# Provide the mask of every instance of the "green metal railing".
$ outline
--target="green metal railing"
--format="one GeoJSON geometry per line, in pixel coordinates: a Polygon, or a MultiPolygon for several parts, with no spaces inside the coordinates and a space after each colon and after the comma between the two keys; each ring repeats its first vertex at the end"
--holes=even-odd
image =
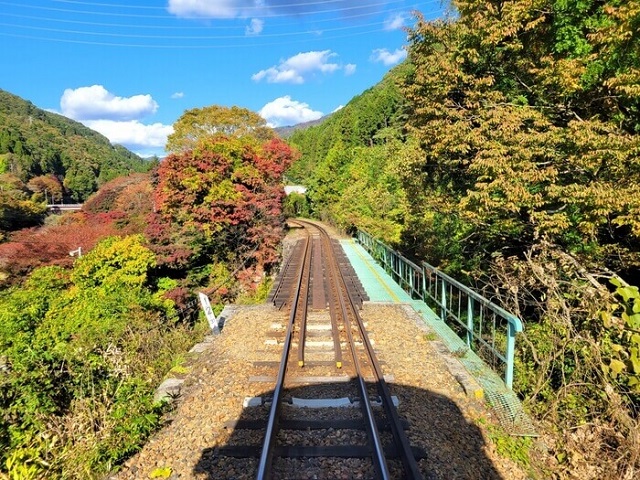
{"type": "Polygon", "coordinates": [[[435,311],[444,322],[465,342],[467,347],[472,350],[493,369],[501,375],[507,387],[511,390],[513,381],[515,342],[517,333],[522,332],[522,324],[521,320],[463,284],[425,262],[418,265],[362,230],[357,230],[356,239],[371,255],[412,298],[422,300],[435,311]]]}

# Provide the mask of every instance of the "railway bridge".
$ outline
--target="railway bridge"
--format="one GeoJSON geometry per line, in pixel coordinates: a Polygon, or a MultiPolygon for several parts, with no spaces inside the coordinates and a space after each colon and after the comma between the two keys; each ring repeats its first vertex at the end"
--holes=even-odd
{"type": "Polygon", "coordinates": [[[506,431],[520,435],[536,435],[534,430],[509,386],[513,378],[512,358],[513,344],[521,327],[518,319],[429,265],[417,265],[360,231],[355,239],[341,236],[318,223],[296,220],[286,243],[285,262],[266,305],[225,307],[220,335],[211,335],[193,349],[186,375],[171,379],[172,390],[164,394],[178,400],[171,420],[113,479],[148,478],[160,472],[174,478],[343,479],[524,479],[528,476],[517,464],[500,457],[487,444],[486,424],[499,423],[506,431]]]}
{"type": "Polygon", "coordinates": [[[59,204],[47,204],[47,211],[54,213],[60,213],[70,211],[77,211],[82,209],[83,205],[78,203],[72,204],[66,204],[63,203],[59,204]]]}

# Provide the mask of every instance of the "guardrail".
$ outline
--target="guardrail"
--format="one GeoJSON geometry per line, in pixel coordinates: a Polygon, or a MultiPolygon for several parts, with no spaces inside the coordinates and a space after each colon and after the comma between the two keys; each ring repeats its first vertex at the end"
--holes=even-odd
{"type": "Polygon", "coordinates": [[[55,213],[66,211],[74,211],[81,210],[84,204],[66,204],[62,203],[60,204],[47,204],[47,209],[52,212],[55,213]]]}
{"type": "Polygon", "coordinates": [[[521,320],[466,286],[427,263],[416,264],[362,230],[357,230],[356,239],[372,256],[412,298],[422,300],[434,310],[439,316],[466,344],[474,352],[503,377],[506,386],[511,390],[513,382],[515,343],[517,333],[522,332],[522,324],[521,320]]]}

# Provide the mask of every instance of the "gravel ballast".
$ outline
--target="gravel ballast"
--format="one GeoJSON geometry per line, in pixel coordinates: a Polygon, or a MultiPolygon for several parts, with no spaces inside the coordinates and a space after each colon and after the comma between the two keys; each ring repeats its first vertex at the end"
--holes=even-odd
{"type": "MultiPolygon", "coordinates": [[[[254,478],[257,461],[244,459],[214,459],[214,448],[232,443],[260,443],[260,438],[238,438],[239,431],[225,427],[225,423],[260,414],[243,408],[244,397],[257,397],[269,394],[269,384],[248,381],[256,374],[255,361],[277,361],[282,346],[265,344],[265,340],[272,334],[272,324],[286,323],[287,315],[267,305],[238,308],[235,314],[226,324],[222,334],[206,344],[207,348],[194,360],[166,426],[154,435],[141,451],[124,465],[121,471],[111,476],[115,480],[150,478],[159,469],[170,469],[172,479],[254,478]]],[[[449,370],[446,361],[438,353],[432,336],[403,306],[369,303],[364,306],[362,313],[385,373],[394,375],[391,390],[400,400],[399,413],[410,422],[408,435],[412,445],[424,448],[428,458],[419,461],[427,479],[525,479],[525,473],[514,463],[497,455],[478,419],[491,422],[491,413],[481,401],[469,396],[449,370]]],[[[323,475],[323,458],[306,461],[310,469],[305,473],[303,460],[291,461],[297,476],[281,478],[337,478],[328,465],[323,475]]],[[[369,478],[351,469],[351,475],[343,478],[369,478]]]]}

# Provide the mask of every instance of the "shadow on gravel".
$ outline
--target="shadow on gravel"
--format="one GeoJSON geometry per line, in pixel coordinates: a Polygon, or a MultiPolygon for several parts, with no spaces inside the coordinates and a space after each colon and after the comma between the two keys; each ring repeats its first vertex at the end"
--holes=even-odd
{"type": "MultiPolygon", "coordinates": [[[[412,447],[422,452],[423,458],[418,461],[425,480],[506,480],[512,477],[508,471],[502,477],[484,450],[485,444],[480,428],[466,420],[457,405],[447,397],[433,392],[390,383],[392,394],[398,397],[400,417],[408,421],[406,432],[412,447]]],[[[270,405],[247,407],[235,424],[228,424],[229,434],[226,445],[214,445],[204,450],[193,472],[195,478],[212,480],[231,479],[255,479],[256,475],[266,422],[270,405]]],[[[376,478],[369,459],[342,459],[331,457],[286,459],[274,457],[274,479],[323,479],[330,480],[376,478]]],[[[335,428],[338,424],[333,422],[334,428],[316,430],[303,423],[295,425],[288,424],[286,430],[281,429],[277,445],[281,445],[283,439],[295,445],[303,444],[298,440],[304,436],[306,446],[311,432],[311,443],[316,446],[337,445],[365,445],[366,431],[335,428]]],[[[285,393],[285,398],[333,398],[344,396],[345,382],[294,388],[285,393]]],[[[326,410],[284,406],[283,421],[328,418],[326,410]]],[[[341,421],[361,417],[360,408],[340,408],[341,421]]],[[[404,479],[399,460],[388,460],[391,478],[404,479]]],[[[382,431],[383,445],[391,442],[391,432],[382,431]]],[[[375,408],[376,416],[384,423],[383,409],[375,408]]],[[[271,397],[273,392],[267,391],[261,397],[271,397]]]]}

